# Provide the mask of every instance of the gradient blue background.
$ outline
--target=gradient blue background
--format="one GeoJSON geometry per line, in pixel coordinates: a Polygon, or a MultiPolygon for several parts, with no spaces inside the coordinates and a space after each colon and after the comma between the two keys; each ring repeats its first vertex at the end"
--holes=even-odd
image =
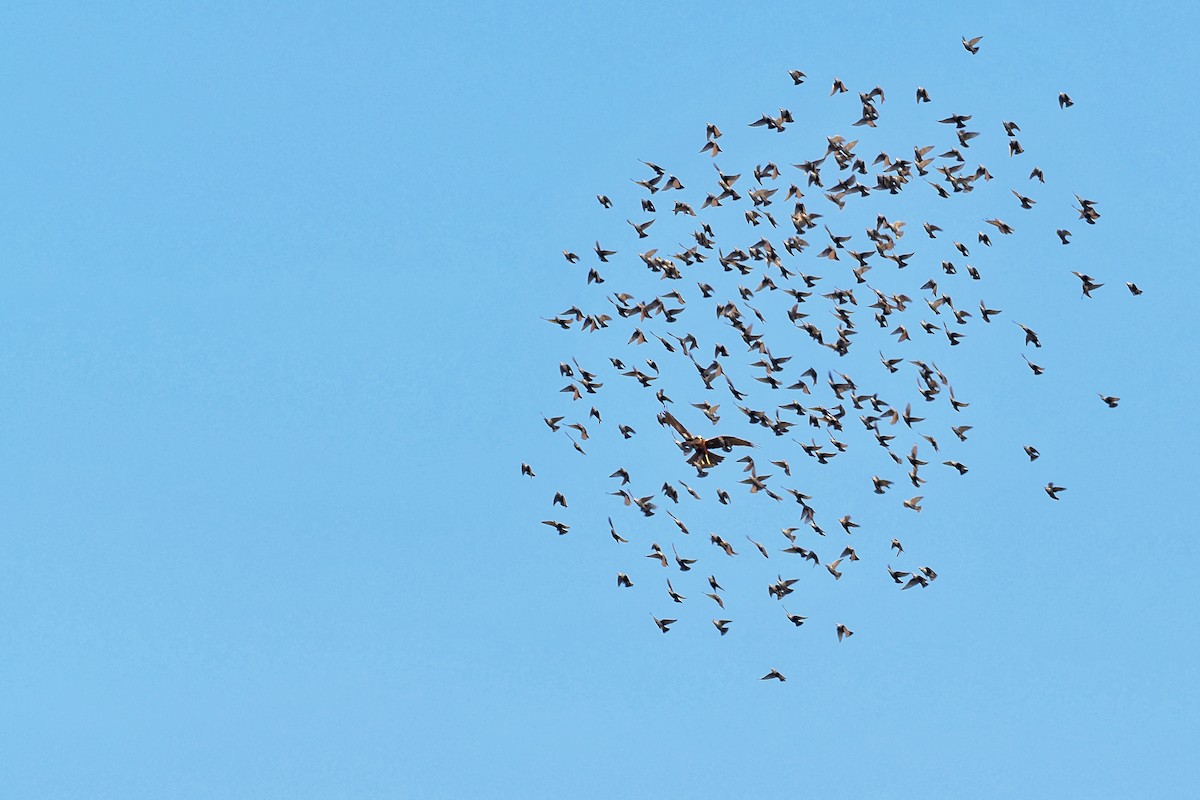
{"type": "MultiPolygon", "coordinates": [[[[1197,387],[1194,98],[1196,10],[1182,3],[1146,10],[1134,3],[885,6],[802,3],[440,4],[417,7],[388,3],[20,4],[9,9],[0,38],[0,145],[0,653],[0,794],[6,798],[747,797],[769,792],[804,797],[1195,797],[1197,724],[1193,397],[1197,387]],[[1057,349],[1043,386],[1022,367],[962,357],[955,380],[979,421],[973,472],[924,515],[925,554],[943,576],[930,591],[897,595],[841,586],[858,636],[840,647],[826,627],[738,639],[683,625],[664,638],[648,620],[664,598],[615,594],[613,553],[576,473],[538,417],[565,403],[555,365],[583,341],[540,322],[584,291],[558,251],[586,249],[603,229],[632,251],[631,231],[595,206],[596,191],[631,199],[637,157],[709,168],[696,153],[708,120],[753,143],[742,124],[800,95],[823,99],[834,74],[858,90],[881,83],[906,110],[917,83],[931,89],[934,112],[1021,110],[1018,119],[1060,173],[1076,176],[1105,215],[1050,272],[1044,293],[997,277],[1057,349]],[[559,538],[540,524],[558,487],[572,498],[573,535],[559,538]],[[1055,472],[1036,472],[1006,442],[1032,430],[1055,472]],[[1108,282],[1091,306],[1081,307],[1071,267],[1108,282]],[[1039,491],[1049,478],[1070,488],[1057,505],[1039,491]],[[804,68],[812,83],[793,92],[785,69],[804,68]],[[755,680],[772,665],[790,676],[784,686],[755,680]],[[968,57],[958,39],[981,34],[981,55],[968,57]],[[1121,408],[1109,413],[1092,392],[1120,394],[1121,408]],[[1064,89],[1078,105],[1060,113],[1053,98],[1064,89]],[[518,477],[519,461],[535,463],[538,482],[518,477]],[[1136,302],[1119,285],[1128,279],[1147,290],[1136,302]]],[[[994,349],[1017,359],[1019,338],[995,339],[994,349]]]]}

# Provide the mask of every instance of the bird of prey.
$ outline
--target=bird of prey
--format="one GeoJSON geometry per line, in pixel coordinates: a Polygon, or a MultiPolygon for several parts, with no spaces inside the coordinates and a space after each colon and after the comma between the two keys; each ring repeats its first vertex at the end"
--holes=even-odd
{"type": "Polygon", "coordinates": [[[725,435],[708,438],[693,435],[668,411],[664,410],[658,417],[660,424],[671,426],[684,439],[680,444],[681,449],[691,452],[686,461],[702,474],[704,468],[715,466],[724,460],[724,456],[712,451],[721,449],[729,453],[734,446],[756,447],[753,443],[737,437],[725,435]]]}

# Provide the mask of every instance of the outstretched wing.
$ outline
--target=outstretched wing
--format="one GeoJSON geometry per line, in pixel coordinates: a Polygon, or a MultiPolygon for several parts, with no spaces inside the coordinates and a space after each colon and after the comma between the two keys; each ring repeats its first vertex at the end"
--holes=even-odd
{"type": "Polygon", "coordinates": [[[690,440],[695,438],[669,411],[665,410],[659,414],[658,419],[661,424],[668,425],[676,430],[684,440],[690,440]]]}
{"type": "Polygon", "coordinates": [[[729,449],[734,446],[756,447],[753,443],[737,437],[727,436],[719,436],[706,440],[705,445],[708,449],[729,449]]]}

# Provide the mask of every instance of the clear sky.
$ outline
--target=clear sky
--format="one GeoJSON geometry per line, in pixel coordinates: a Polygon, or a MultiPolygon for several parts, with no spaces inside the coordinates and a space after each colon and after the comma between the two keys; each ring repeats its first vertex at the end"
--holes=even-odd
{"type": "MultiPolygon", "coordinates": [[[[1007,4],[623,3],[262,3],[213,3],[187,9],[163,3],[17,4],[0,32],[4,215],[0,215],[0,788],[3,798],[286,798],[841,797],[1195,797],[1198,727],[1194,490],[1197,271],[1190,237],[1199,175],[1193,104],[1198,12],[1187,4],[1007,4]],[[633,258],[642,159],[660,163],[697,188],[714,182],[702,145],[706,121],[726,130],[728,172],[819,156],[826,134],[852,135],[859,90],[886,89],[879,130],[861,133],[863,156],[950,139],[942,115],[975,113],[982,133],[971,149],[999,178],[965,202],[936,207],[932,191],[895,207],[922,259],[942,258],[918,228],[929,207],[969,239],[985,279],[953,285],[1006,311],[988,329],[973,320],[964,348],[927,345],[969,407],[972,441],[952,449],[972,470],[960,479],[934,461],[920,517],[861,483],[878,460],[804,470],[797,482],[829,508],[861,517],[863,561],[836,583],[778,555],[755,563],[747,534],[780,548],[781,510],[744,493],[734,463],[697,482],[653,417],[656,405],[606,368],[626,336],[564,333],[540,320],[577,303],[595,310],[640,264],[613,265],[604,288],[583,285],[595,239],[633,258]],[[694,528],[685,541],[662,513],[646,521],[603,493],[615,465],[702,485],[706,501],[672,508],[694,528]],[[559,360],[606,367],[602,422],[584,460],[542,425],[542,413],[581,421],[588,407],[560,393],[559,360]],[[731,634],[717,637],[701,584],[715,560],[707,531],[726,530],[742,555],[729,566],[731,634]],[[900,593],[882,571],[891,534],[940,575],[933,587],[900,593]],[[811,621],[794,629],[764,590],[779,571],[803,581],[786,605],[811,621]],[[703,559],[688,576],[642,559],[651,540],[703,559]],[[973,237],[996,214],[1019,229],[978,256],[973,237]],[[797,121],[781,136],[745,124],[787,105],[797,121]],[[1008,159],[999,119],[1018,120],[1026,155],[1008,159]],[[1074,220],[1072,192],[1098,201],[1099,225],[1074,220]],[[1035,327],[1046,347],[1025,350],[1013,319],[1035,327]],[[1071,269],[1107,284],[1086,301],[1071,269]],[[618,547],[606,534],[610,513],[634,541],[618,547]],[[675,607],[660,582],[667,573],[689,601],[675,607]],[[740,490],[727,510],[712,500],[713,486],[740,490]],[[1056,504],[1040,490],[1051,479],[1069,489],[1056,504]],[[555,517],[573,525],[562,538],[538,522],[555,517]],[[627,446],[613,437],[626,419],[639,431],[627,446]],[[1035,162],[1048,172],[1045,188],[1024,179],[1035,162]],[[1052,236],[1064,222],[1077,236],[1065,249],[1052,236]],[[1010,187],[1044,201],[1023,212],[1010,187]],[[681,619],[664,637],[650,614],[681,619]],[[853,94],[826,98],[835,75],[853,94]],[[1019,448],[1029,442],[1044,454],[1031,465],[1019,448]],[[1034,379],[1020,353],[1048,367],[1034,379]],[[838,645],[834,621],[857,631],[838,645]],[[984,35],[976,57],[959,40],[984,35]],[[788,683],[757,680],[776,666],[788,683]],[[935,101],[916,108],[917,84],[935,101]],[[618,569],[638,585],[618,591],[618,569]],[[1110,411],[1095,393],[1122,397],[1110,411]]],[[[882,382],[873,331],[854,370],[882,382]]],[[[805,362],[809,344],[797,334],[772,349],[805,362]]],[[[663,385],[679,406],[699,400],[681,377],[663,385]]],[[[809,254],[807,272],[847,274],[809,254]]],[[[656,236],[686,229],[660,212],[656,236]]],[[[823,558],[846,539],[839,529],[820,545],[823,558]]]]}

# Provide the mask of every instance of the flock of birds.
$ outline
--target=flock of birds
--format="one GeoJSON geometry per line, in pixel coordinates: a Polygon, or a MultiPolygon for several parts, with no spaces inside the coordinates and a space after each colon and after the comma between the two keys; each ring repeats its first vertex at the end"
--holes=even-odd
{"type": "MultiPolygon", "coordinates": [[[[827,526],[852,537],[860,527],[851,514],[821,513],[813,497],[790,484],[802,477],[804,459],[819,468],[850,450],[853,429],[877,450],[883,466],[861,484],[878,496],[896,492],[896,483],[911,484],[895,508],[921,512],[923,469],[933,461],[962,476],[970,470],[953,452],[967,441],[970,423],[932,427],[940,410],[948,407],[951,419],[968,407],[933,359],[915,351],[926,337],[945,338],[948,347],[961,346],[972,331],[1004,313],[980,299],[963,297],[982,272],[968,262],[973,248],[988,248],[1020,227],[992,215],[969,246],[926,218],[919,228],[945,252],[924,269],[903,244],[909,224],[871,209],[861,235],[840,228],[833,215],[860,208],[869,197],[914,196],[936,218],[939,201],[965,196],[994,179],[986,165],[969,168],[966,152],[983,132],[971,129],[971,114],[952,113],[937,120],[950,145],[918,144],[904,157],[867,153],[842,135],[827,135],[823,153],[791,165],[793,180],[774,162],[757,164],[749,177],[715,168],[715,183],[690,195],[681,179],[656,163],[644,162],[648,174],[632,179],[643,192],[635,213],[626,217],[633,242],[603,245],[596,240],[584,282],[605,292],[600,307],[585,311],[578,304],[545,319],[565,331],[592,333],[623,327],[624,350],[608,356],[611,378],[573,358],[558,364],[571,411],[543,418],[547,428],[581,456],[606,417],[594,403],[606,381],[627,381],[645,398],[666,434],[645,435],[626,422],[617,424],[613,440],[626,444],[650,437],[650,448],[677,447],[697,479],[738,470],[721,462],[735,457],[748,496],[784,503],[797,518],[781,529],[776,561],[821,567],[836,581],[859,561],[863,534],[830,547],[827,526]],[[807,343],[809,359],[836,362],[850,354],[858,337],[876,325],[896,355],[878,354],[879,381],[905,371],[915,381],[916,395],[896,396],[836,369],[798,368],[782,347],[807,343]],[[647,239],[666,211],[692,228],[689,242],[669,256],[651,247],[628,257],[628,245],[647,239]],[[678,403],[661,387],[669,365],[678,367],[700,395],[678,403]],[[606,291],[611,269],[638,267],[625,278],[631,287],[651,279],[667,292],[606,291]],[[685,331],[680,323],[703,313],[716,315],[719,332],[708,337],[701,322],[685,331]],[[916,273],[919,290],[882,288],[916,273]],[[734,433],[722,422],[731,403],[743,430],[734,433]],[[718,238],[717,215],[731,215],[740,212],[718,238]],[[833,271],[813,275],[817,263],[833,271]],[[707,422],[712,434],[696,431],[707,422]]],[[[709,531],[710,557],[684,557],[679,548],[694,540],[681,508],[681,492],[698,502],[708,493],[724,506],[735,501],[723,487],[707,493],[677,477],[653,491],[635,490],[635,471],[619,466],[609,476],[612,502],[648,518],[666,510],[669,552],[653,541],[644,557],[667,571],[674,565],[685,585],[697,564],[741,556],[726,534],[709,531]]],[[[710,622],[723,638],[734,621],[724,617],[727,597],[713,567],[700,590],[719,612],[710,622]]],[[[931,586],[939,576],[929,565],[896,570],[887,562],[886,574],[902,591],[931,586]]],[[[765,586],[791,625],[802,627],[809,619],[783,605],[800,579],[778,575],[765,586]]],[[[1033,208],[1046,174],[1034,165],[1027,180],[1034,188],[1012,188],[1008,217],[1033,208]]],[[[879,86],[859,94],[862,115],[850,126],[875,128],[881,120],[886,94],[879,86]]],[[[1043,345],[1034,328],[1012,319],[1023,335],[1023,360],[1036,377],[1046,370],[1027,355],[1043,345]]],[[[750,121],[748,126],[782,134],[795,120],[788,108],[750,121]]],[[[1075,194],[1077,221],[1094,226],[1101,217],[1096,201],[1075,194]]],[[[723,151],[721,129],[709,123],[700,152],[716,159],[723,151]]],[[[1002,122],[1008,158],[1024,154],[1016,121],[1002,122]]],[[[1105,286],[1090,275],[1075,271],[1083,299],[1105,286]]],[[[899,562],[906,551],[899,537],[884,537],[890,559],[899,562]]],[[[687,599],[667,577],[662,601],[683,604],[687,599]]],[[[607,532],[619,546],[631,542],[609,515],[607,532]]],[[[855,634],[844,622],[830,620],[839,642],[855,634]]],[[[767,546],[747,535],[757,559],[773,556],[767,546]]],[[[625,570],[616,576],[617,589],[632,589],[636,583],[625,570]]],[[[664,635],[679,620],[650,614],[664,635]]],[[[572,525],[549,518],[542,523],[564,536],[572,525]]],[[[1050,481],[1043,489],[1052,501],[1067,489],[1050,481]]],[[[978,53],[982,36],[961,41],[971,55],[978,53]]],[[[917,106],[933,102],[928,89],[916,87],[917,106]]],[[[565,494],[554,491],[550,507],[569,508],[565,494]]],[[[1071,231],[1061,226],[1054,231],[1060,244],[1070,245],[1071,231]]],[[[1099,392],[1100,402],[1117,409],[1120,398],[1099,392]]],[[[789,70],[793,86],[806,84],[805,72],[789,70]]],[[[829,97],[850,91],[834,77],[829,97]]],[[[618,206],[603,193],[596,200],[605,211],[618,206]]],[[[584,259],[569,248],[562,255],[573,266],[584,259]]],[[[1023,450],[1032,463],[1041,453],[1028,443],[1023,450]]],[[[1067,110],[1074,101],[1060,92],[1058,106],[1067,110]]],[[[787,680],[773,668],[761,680],[787,680]]],[[[521,463],[522,475],[537,477],[532,465],[521,463]]],[[[1135,297],[1142,291],[1131,281],[1126,288],[1135,297]]],[[[627,404],[611,411],[633,416],[627,404]]]]}

